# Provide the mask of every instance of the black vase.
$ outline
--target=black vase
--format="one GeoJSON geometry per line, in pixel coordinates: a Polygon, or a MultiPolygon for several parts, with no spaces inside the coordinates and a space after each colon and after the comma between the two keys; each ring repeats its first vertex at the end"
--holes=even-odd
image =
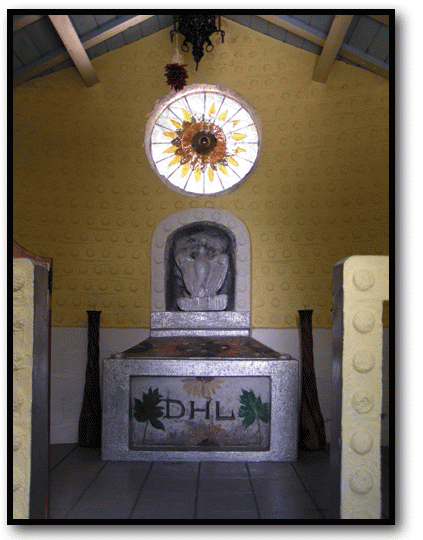
{"type": "Polygon", "coordinates": [[[314,366],[312,326],[312,316],[313,310],[298,310],[300,322],[301,340],[302,378],[302,399],[300,411],[299,444],[299,449],[305,451],[321,450],[325,447],[326,439],[324,421],[319,404],[314,366]]]}
{"type": "Polygon", "coordinates": [[[101,311],[87,311],[88,317],[88,337],[87,360],[85,383],[83,399],[79,421],[78,440],[78,446],[89,448],[101,448],[101,434],[102,414],[100,384],[99,353],[99,327],[101,311]]]}

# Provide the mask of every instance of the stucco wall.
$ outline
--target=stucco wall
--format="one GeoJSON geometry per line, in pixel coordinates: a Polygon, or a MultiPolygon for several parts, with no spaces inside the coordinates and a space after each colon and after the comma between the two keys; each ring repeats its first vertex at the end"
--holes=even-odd
{"type": "Polygon", "coordinates": [[[237,191],[213,198],[194,198],[180,195],[166,188],[150,169],[143,148],[144,127],[149,112],[155,101],[169,91],[164,78],[164,67],[171,59],[174,49],[166,29],[92,61],[101,83],[87,89],[73,67],[29,82],[14,88],[14,238],[28,250],[54,258],[52,325],[58,327],[85,327],[87,309],[101,309],[101,328],[148,328],[150,308],[150,252],[152,232],[160,221],[175,211],[200,207],[211,207],[230,211],[246,224],[252,240],[252,327],[257,328],[294,328],[298,326],[297,309],[314,309],[314,328],[331,328],[332,321],[330,312],[332,264],[351,254],[388,255],[388,81],[369,72],[337,61],[326,85],[311,81],[316,56],[224,19],[225,43],[215,39],[214,53],[205,54],[196,73],[191,53],[185,55],[190,83],[201,82],[231,87],[245,96],[256,109],[263,124],[263,149],[256,171],[237,191]]]}

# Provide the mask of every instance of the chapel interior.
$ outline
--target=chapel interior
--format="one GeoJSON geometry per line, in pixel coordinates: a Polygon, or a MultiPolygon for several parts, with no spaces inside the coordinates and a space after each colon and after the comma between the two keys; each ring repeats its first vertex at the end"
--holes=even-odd
{"type": "MultiPolygon", "coordinates": [[[[13,239],[20,258],[36,256],[28,267],[14,267],[13,402],[14,519],[247,522],[248,520],[328,522],[333,519],[392,520],[392,433],[389,407],[389,300],[382,297],[375,326],[380,334],[379,352],[357,355],[351,361],[352,406],[360,423],[371,409],[379,411],[374,444],[371,430],[356,431],[348,450],[365,464],[350,477],[350,494],[334,489],[331,438],[341,423],[333,404],[337,402],[334,319],[346,307],[349,290],[344,282],[345,305],[337,291],[334,266],[345,268],[355,256],[364,257],[351,282],[358,299],[376,289],[389,255],[389,24],[394,24],[394,11],[334,15],[323,12],[257,15],[253,11],[216,16],[216,28],[202,57],[193,58],[191,42],[186,52],[175,16],[162,10],[154,15],[115,14],[28,15],[20,10],[7,13],[13,30],[13,239]],[[178,93],[165,76],[165,66],[184,63],[189,85],[214,85],[235,92],[258,114],[258,158],[244,179],[236,173],[243,154],[241,135],[235,133],[238,153],[203,173],[213,192],[184,193],[178,142],[169,148],[180,173],[162,179],[152,167],[145,126],[159,100],[178,93]],[[316,448],[303,443],[301,425],[305,354],[301,330],[301,312],[312,312],[311,409],[318,413],[322,438],[316,448]],[[45,337],[46,372],[41,378],[25,367],[32,355],[23,348],[32,338],[32,316],[27,313],[39,299],[48,315],[45,337]],[[128,368],[128,360],[167,358],[204,367],[181,373],[128,368]],[[232,350],[243,351],[250,367],[221,374],[211,364],[216,358],[222,366],[232,350]],[[168,426],[185,415],[192,429],[182,444],[168,426]],[[237,390],[236,407],[217,398],[224,385],[237,390]],[[381,390],[367,398],[366,377],[377,372],[381,390]],[[23,292],[29,279],[41,288],[31,305],[23,292]],[[107,393],[122,373],[129,394],[107,393]],[[98,313],[97,342],[91,346],[90,313],[98,313]],[[257,416],[248,420],[247,397],[255,398],[257,416]],[[282,426],[290,428],[288,440],[274,443],[282,426]],[[44,401],[36,415],[35,392],[41,387],[44,401]],[[140,406],[156,403],[147,423],[140,406]],[[119,432],[131,398],[130,423],[119,432]],[[234,170],[234,185],[225,189],[225,177],[234,170]],[[34,429],[43,430],[36,455],[34,429]],[[100,406],[93,421],[93,391],[100,406]],[[172,458],[158,445],[167,440],[172,458]],[[274,365],[283,364],[283,375],[275,375],[274,365]],[[41,456],[39,477],[33,456],[41,456]],[[230,431],[239,410],[239,428],[230,431]]],[[[364,352],[374,322],[352,320],[364,352]]],[[[212,156],[221,136],[198,139],[212,156]]]]}

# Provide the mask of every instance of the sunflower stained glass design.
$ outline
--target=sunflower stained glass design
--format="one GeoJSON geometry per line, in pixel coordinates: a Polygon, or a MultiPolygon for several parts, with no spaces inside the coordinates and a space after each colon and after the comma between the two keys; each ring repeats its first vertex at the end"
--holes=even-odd
{"type": "Polygon", "coordinates": [[[188,195],[199,196],[207,196],[227,192],[234,189],[251,174],[256,164],[261,146],[261,128],[257,114],[244,98],[232,90],[210,85],[192,85],[156,106],[147,125],[146,132],[146,145],[147,155],[154,170],[162,180],[174,189],[188,195]]]}

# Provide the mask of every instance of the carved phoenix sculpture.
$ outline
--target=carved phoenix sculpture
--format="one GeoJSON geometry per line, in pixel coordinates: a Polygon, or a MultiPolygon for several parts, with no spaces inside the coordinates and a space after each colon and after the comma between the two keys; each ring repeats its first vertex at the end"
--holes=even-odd
{"type": "Polygon", "coordinates": [[[192,296],[178,298],[177,302],[180,309],[184,311],[217,311],[226,309],[228,298],[226,294],[217,294],[223,285],[229,266],[229,256],[223,252],[223,244],[216,238],[210,238],[205,234],[191,236],[180,250],[176,250],[175,257],[176,262],[182,274],[183,281],[187,292],[192,296]]]}

